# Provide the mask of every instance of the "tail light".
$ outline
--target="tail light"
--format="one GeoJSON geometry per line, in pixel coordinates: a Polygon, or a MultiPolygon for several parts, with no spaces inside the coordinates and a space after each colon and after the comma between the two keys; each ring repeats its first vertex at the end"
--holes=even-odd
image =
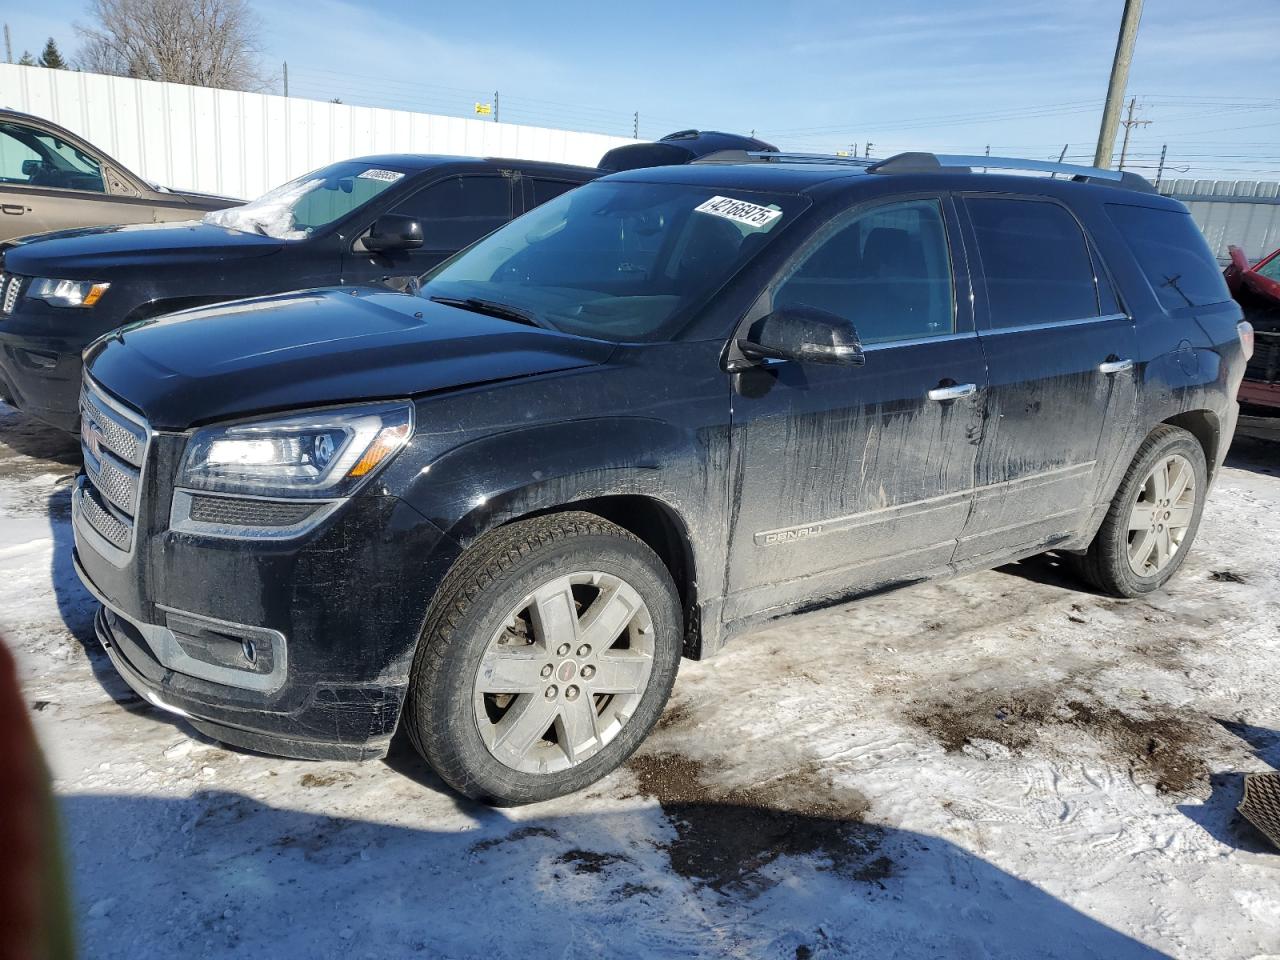
{"type": "Polygon", "coordinates": [[[1252,358],[1254,351],[1254,331],[1252,325],[1247,321],[1240,321],[1237,327],[1238,334],[1246,361],[1252,358]]]}

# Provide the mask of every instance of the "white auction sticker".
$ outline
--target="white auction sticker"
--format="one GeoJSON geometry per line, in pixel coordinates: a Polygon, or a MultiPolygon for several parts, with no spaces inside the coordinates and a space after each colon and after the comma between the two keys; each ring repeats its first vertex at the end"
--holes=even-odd
{"type": "Polygon", "coordinates": [[[714,196],[696,207],[696,211],[715,215],[757,229],[767,228],[782,214],[781,210],[755,204],[749,202],[721,196],[714,196]]]}
{"type": "Polygon", "coordinates": [[[358,174],[358,178],[377,180],[389,183],[393,183],[402,178],[404,174],[400,172],[377,168],[370,168],[358,174]]]}

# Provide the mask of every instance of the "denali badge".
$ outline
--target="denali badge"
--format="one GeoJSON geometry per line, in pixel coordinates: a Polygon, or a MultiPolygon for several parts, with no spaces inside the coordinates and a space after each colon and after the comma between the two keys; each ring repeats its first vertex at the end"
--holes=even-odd
{"type": "Polygon", "coordinates": [[[755,540],[757,544],[766,546],[793,542],[809,538],[820,534],[823,528],[821,524],[783,530],[755,534],[755,540]]]}

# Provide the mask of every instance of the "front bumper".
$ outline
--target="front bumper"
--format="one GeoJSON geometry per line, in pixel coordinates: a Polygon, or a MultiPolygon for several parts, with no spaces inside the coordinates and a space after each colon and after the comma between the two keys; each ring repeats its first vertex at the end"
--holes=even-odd
{"type": "Polygon", "coordinates": [[[82,371],[81,352],[86,344],[58,338],[29,336],[0,333],[0,391],[17,409],[62,430],[76,433],[78,421],[78,400],[82,371]]]}
{"type": "Polygon", "coordinates": [[[103,605],[95,617],[95,631],[116,670],[135,693],[157,707],[186,719],[196,730],[224,743],[269,754],[302,759],[366,760],[385,756],[399,716],[407,684],[317,687],[301,706],[289,714],[229,704],[214,684],[200,684],[163,666],[153,655],[138,625],[103,605]]]}
{"type": "Polygon", "coordinates": [[[185,718],[195,728],[225,743],[263,752],[306,759],[367,759],[385,755],[404,700],[413,655],[430,598],[459,549],[416,511],[395,497],[373,493],[358,496],[310,533],[291,541],[252,541],[178,534],[166,528],[170,495],[157,480],[174,454],[159,436],[133,548],[126,556],[105,549],[73,495],[74,563],[78,576],[102,604],[95,629],[119,674],[146,701],[185,718]],[[253,666],[248,645],[240,658],[241,644],[247,639],[267,654],[253,666]]]}

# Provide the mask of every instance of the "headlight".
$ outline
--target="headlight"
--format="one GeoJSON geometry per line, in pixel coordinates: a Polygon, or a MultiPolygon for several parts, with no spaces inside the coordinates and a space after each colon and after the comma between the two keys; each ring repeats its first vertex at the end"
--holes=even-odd
{"type": "Polygon", "coordinates": [[[398,402],[325,409],[282,418],[274,418],[200,429],[188,442],[179,471],[177,486],[215,492],[250,494],[272,497],[333,499],[349,496],[408,442],[413,430],[413,408],[409,403],[398,402]]]}
{"type": "Polygon", "coordinates": [[[110,284],[106,282],[83,281],[46,278],[33,278],[26,293],[28,298],[43,300],[50,305],[60,307],[92,307],[108,289],[110,284]]]}

